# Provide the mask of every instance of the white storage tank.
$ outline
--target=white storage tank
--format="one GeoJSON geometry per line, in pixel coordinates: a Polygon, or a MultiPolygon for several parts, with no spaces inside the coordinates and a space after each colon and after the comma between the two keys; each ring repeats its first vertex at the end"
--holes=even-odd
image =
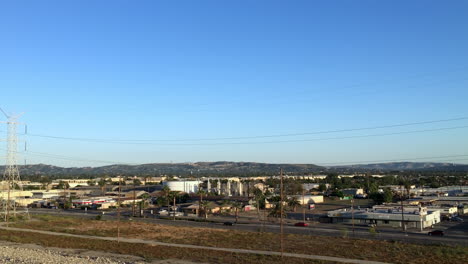
{"type": "Polygon", "coordinates": [[[199,186],[202,182],[203,181],[193,180],[183,180],[179,181],[169,181],[163,182],[163,186],[167,186],[173,191],[179,191],[187,193],[195,193],[199,190],[199,186]]]}

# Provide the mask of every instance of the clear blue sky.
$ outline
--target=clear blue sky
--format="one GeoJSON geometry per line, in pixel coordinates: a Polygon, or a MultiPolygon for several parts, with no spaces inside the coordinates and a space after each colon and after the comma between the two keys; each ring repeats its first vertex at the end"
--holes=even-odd
{"type": "MultiPolygon", "coordinates": [[[[187,139],[270,135],[365,127],[468,116],[468,1],[131,1],[3,1],[0,5],[0,106],[11,112],[26,112],[20,120],[28,124],[29,133],[67,137],[120,139],[187,139]]],[[[53,164],[67,166],[106,165],[101,163],[55,159],[33,154],[39,152],[85,159],[135,163],[232,160],[243,161],[308,163],[330,163],[468,154],[467,127],[453,130],[364,138],[356,138],[321,141],[226,145],[179,145],[95,143],[22,136],[20,140],[27,140],[29,154],[22,154],[20,162],[53,164]]],[[[220,143],[315,139],[451,127],[468,125],[468,120],[367,131],[261,139],[204,141],[198,143],[220,143]]],[[[452,158],[455,162],[467,163],[468,161],[452,158]]]]}

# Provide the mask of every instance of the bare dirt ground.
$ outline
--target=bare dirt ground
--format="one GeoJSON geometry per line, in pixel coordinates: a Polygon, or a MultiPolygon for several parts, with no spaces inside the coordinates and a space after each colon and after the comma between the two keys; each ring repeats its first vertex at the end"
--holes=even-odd
{"type": "Polygon", "coordinates": [[[93,251],[81,249],[71,249],[48,247],[44,247],[33,244],[24,244],[0,241],[0,263],[18,263],[31,264],[54,263],[67,263],[86,264],[90,263],[109,264],[141,264],[145,263],[160,264],[194,264],[194,262],[173,259],[159,260],[146,260],[140,257],[129,255],[122,255],[97,251],[93,251]]]}

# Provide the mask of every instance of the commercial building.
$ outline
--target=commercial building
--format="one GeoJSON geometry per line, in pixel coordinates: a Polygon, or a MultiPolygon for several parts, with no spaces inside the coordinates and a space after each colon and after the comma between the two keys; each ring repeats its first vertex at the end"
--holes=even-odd
{"type": "Polygon", "coordinates": [[[292,195],[288,197],[293,197],[297,199],[301,205],[314,204],[318,203],[322,203],[324,202],[324,198],[323,195],[292,195]]]}
{"type": "Polygon", "coordinates": [[[360,188],[346,188],[348,189],[343,189],[342,192],[345,196],[349,196],[353,197],[361,195],[361,196],[365,194],[364,191],[364,189],[360,188]]]}
{"type": "Polygon", "coordinates": [[[330,211],[327,214],[329,218],[332,218],[332,222],[351,222],[354,218],[354,223],[375,224],[378,226],[402,227],[402,223],[403,221],[406,228],[423,230],[425,228],[431,227],[435,224],[439,223],[441,219],[440,211],[436,210],[429,210],[425,207],[411,207],[402,209],[396,206],[385,206],[383,207],[378,207],[363,209],[353,209],[349,208],[330,211]]]}

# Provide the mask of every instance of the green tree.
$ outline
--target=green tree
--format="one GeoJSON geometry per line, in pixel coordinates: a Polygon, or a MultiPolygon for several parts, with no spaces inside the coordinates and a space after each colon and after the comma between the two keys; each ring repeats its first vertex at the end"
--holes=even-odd
{"type": "Polygon", "coordinates": [[[105,190],[107,183],[107,181],[103,178],[102,178],[98,181],[98,185],[100,186],[102,194],[104,195],[105,194],[105,190]]]}
{"type": "Polygon", "coordinates": [[[162,190],[162,192],[161,190],[163,197],[164,195],[164,201],[165,201],[168,208],[169,208],[170,205],[169,204],[170,202],[169,197],[171,190],[167,185],[165,185],[162,190]]]}
{"type": "Polygon", "coordinates": [[[287,202],[289,207],[292,207],[294,212],[296,212],[297,207],[301,205],[299,201],[296,197],[292,197],[287,200],[287,202]]]}
{"type": "Polygon", "coordinates": [[[134,186],[138,186],[142,185],[142,183],[138,178],[134,178],[136,179],[133,179],[133,184],[134,186]]]}
{"type": "Polygon", "coordinates": [[[46,176],[42,176],[40,179],[40,183],[42,184],[42,188],[44,189],[48,189],[48,186],[52,183],[52,179],[51,181],[50,177],[46,176]]]}
{"type": "Polygon", "coordinates": [[[327,190],[326,184],[322,183],[320,184],[319,185],[318,190],[321,192],[323,192],[327,190]]]}
{"type": "Polygon", "coordinates": [[[257,210],[258,219],[261,220],[260,211],[260,209],[264,209],[266,204],[265,198],[266,200],[266,198],[262,191],[258,188],[254,188],[253,191],[255,203],[255,208],[256,206],[257,210]]]}
{"type": "Polygon", "coordinates": [[[285,186],[284,193],[287,194],[295,195],[296,194],[300,194],[304,191],[302,183],[296,180],[288,180],[285,184],[285,186]]]}
{"type": "Polygon", "coordinates": [[[57,189],[63,189],[61,190],[69,189],[70,187],[69,183],[68,182],[60,181],[58,185],[57,184],[57,189]]]}
{"type": "Polygon", "coordinates": [[[393,193],[389,188],[385,188],[384,190],[383,197],[383,201],[386,203],[391,203],[393,200],[393,193]]]}
{"type": "Polygon", "coordinates": [[[344,195],[342,191],[340,190],[336,190],[331,193],[332,196],[336,196],[342,198],[344,197],[344,195]]]}
{"type": "Polygon", "coordinates": [[[88,180],[87,182],[88,186],[95,186],[96,185],[96,181],[92,180],[88,180]]]}
{"type": "Polygon", "coordinates": [[[393,195],[392,191],[388,188],[385,188],[383,193],[378,192],[374,192],[369,195],[369,198],[373,200],[375,204],[390,203],[393,201],[393,195]]]}

